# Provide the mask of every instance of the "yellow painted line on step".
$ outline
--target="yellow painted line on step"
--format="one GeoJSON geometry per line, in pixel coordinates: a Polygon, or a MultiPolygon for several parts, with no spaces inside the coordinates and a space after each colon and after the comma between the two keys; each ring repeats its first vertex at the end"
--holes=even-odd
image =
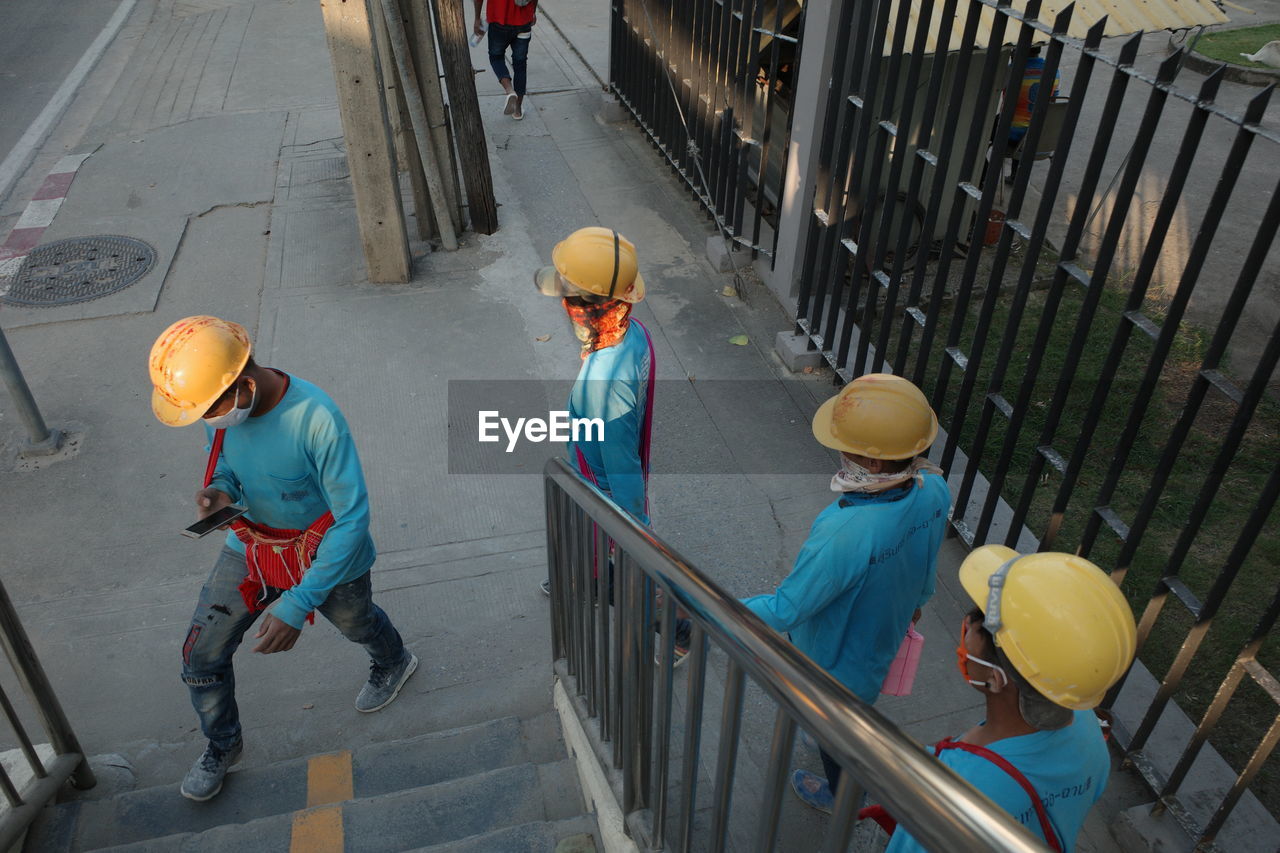
{"type": "Polygon", "coordinates": [[[295,813],[293,819],[290,849],[290,853],[343,853],[345,845],[341,805],[333,805],[295,813]]]}
{"type": "Polygon", "coordinates": [[[308,781],[307,808],[344,802],[353,798],[352,755],[349,750],[336,753],[313,756],[308,763],[308,781]]]}

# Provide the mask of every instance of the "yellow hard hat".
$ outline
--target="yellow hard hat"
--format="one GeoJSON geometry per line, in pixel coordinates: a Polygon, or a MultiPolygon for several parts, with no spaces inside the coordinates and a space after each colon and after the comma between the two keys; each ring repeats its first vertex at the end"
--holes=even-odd
{"type": "Polygon", "coordinates": [[[1080,556],[1053,552],[1034,553],[1023,556],[1003,545],[987,545],[974,550],[960,566],[959,578],[963,588],[984,613],[984,623],[998,647],[1020,676],[1045,698],[1061,707],[1078,710],[1097,707],[1107,690],[1127,671],[1136,650],[1136,627],[1131,608],[1115,583],[1096,565],[1080,556]]]}
{"type": "Polygon", "coordinates": [[[890,460],[913,458],[932,446],[938,430],[938,421],[923,393],[909,380],[890,374],[868,374],[855,379],[820,407],[811,423],[814,436],[824,446],[865,457],[890,460]]]}
{"type": "Polygon", "coordinates": [[[535,274],[535,285],[545,296],[595,296],[635,303],[645,298],[645,284],[639,272],[635,246],[615,230],[593,226],[577,230],[555,246],[552,254],[553,266],[542,267],[535,274]]]}
{"type": "Polygon", "coordinates": [[[152,408],[156,417],[167,426],[178,427],[196,423],[241,374],[250,357],[251,345],[248,333],[238,324],[210,316],[192,316],[174,323],[157,338],[150,352],[149,363],[150,378],[153,385],[152,408]]]}

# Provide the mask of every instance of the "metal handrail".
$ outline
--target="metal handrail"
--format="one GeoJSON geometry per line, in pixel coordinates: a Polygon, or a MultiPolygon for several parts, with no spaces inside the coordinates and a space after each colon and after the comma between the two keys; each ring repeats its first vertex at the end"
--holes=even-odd
{"type": "Polygon", "coordinates": [[[55,755],[47,762],[41,761],[7,694],[0,687],[0,705],[32,771],[33,779],[20,793],[0,767],[0,783],[10,808],[0,819],[0,850],[8,850],[17,842],[44,805],[55,796],[63,784],[69,781],[78,789],[87,789],[96,785],[96,780],[77,738],[61,706],[4,586],[0,582],[0,643],[30,705],[48,736],[55,755]]]}
{"type": "MultiPolygon", "coordinates": [[[[565,658],[590,715],[600,717],[602,738],[614,741],[614,765],[623,769],[624,812],[645,806],[645,790],[653,787],[654,849],[663,847],[667,765],[666,736],[671,720],[673,600],[694,622],[686,751],[684,779],[696,785],[689,763],[696,761],[700,723],[708,637],[729,657],[713,823],[713,848],[723,849],[742,703],[742,675],[750,675],[779,706],[758,842],[759,849],[772,850],[779,814],[783,774],[797,723],[810,731],[856,784],[841,783],[826,850],[845,849],[864,787],[926,847],[943,850],[1042,851],[1048,849],[1005,812],[926,751],[922,746],[791,645],[657,536],[624,513],[562,460],[552,459],[545,465],[548,559],[552,580],[553,655],[565,658]],[[663,664],[658,673],[657,767],[653,767],[653,662],[651,625],[656,587],[669,605],[662,607],[663,664]],[[607,610],[618,610],[611,644],[607,610]],[[610,571],[592,571],[610,561],[608,539],[614,552],[610,571]]],[[[684,791],[683,849],[689,846],[693,791],[684,791]]]]}

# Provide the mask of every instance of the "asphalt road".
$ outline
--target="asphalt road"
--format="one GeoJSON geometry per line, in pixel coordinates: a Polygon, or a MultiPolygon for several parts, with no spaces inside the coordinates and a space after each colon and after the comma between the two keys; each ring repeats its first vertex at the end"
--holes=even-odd
{"type": "Polygon", "coordinates": [[[0,0],[0,151],[0,160],[4,159],[38,115],[118,7],[121,0],[0,0]]]}

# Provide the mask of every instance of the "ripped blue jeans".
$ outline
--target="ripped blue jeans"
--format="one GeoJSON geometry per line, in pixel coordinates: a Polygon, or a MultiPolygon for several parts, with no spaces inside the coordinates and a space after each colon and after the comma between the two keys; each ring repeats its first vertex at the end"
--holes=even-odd
{"type": "Polygon", "coordinates": [[[522,97],[526,94],[527,62],[530,40],[531,25],[514,26],[490,22],[488,26],[488,51],[491,67],[497,80],[511,79],[514,92],[522,97]],[[506,53],[509,48],[511,52],[512,72],[507,71],[506,53]]]}
{"type": "MultiPolygon", "coordinates": [[[[187,686],[204,735],[220,749],[231,749],[241,739],[241,729],[235,695],[233,656],[245,634],[261,614],[250,612],[238,588],[246,575],[245,556],[224,546],[201,593],[182,651],[182,679],[187,686]]],[[[371,575],[367,572],[361,577],[336,587],[317,609],[349,640],[363,646],[375,663],[390,668],[401,663],[406,653],[401,637],[383,610],[372,602],[371,575]]],[[[281,590],[269,589],[264,605],[279,597],[281,590]]]]}

